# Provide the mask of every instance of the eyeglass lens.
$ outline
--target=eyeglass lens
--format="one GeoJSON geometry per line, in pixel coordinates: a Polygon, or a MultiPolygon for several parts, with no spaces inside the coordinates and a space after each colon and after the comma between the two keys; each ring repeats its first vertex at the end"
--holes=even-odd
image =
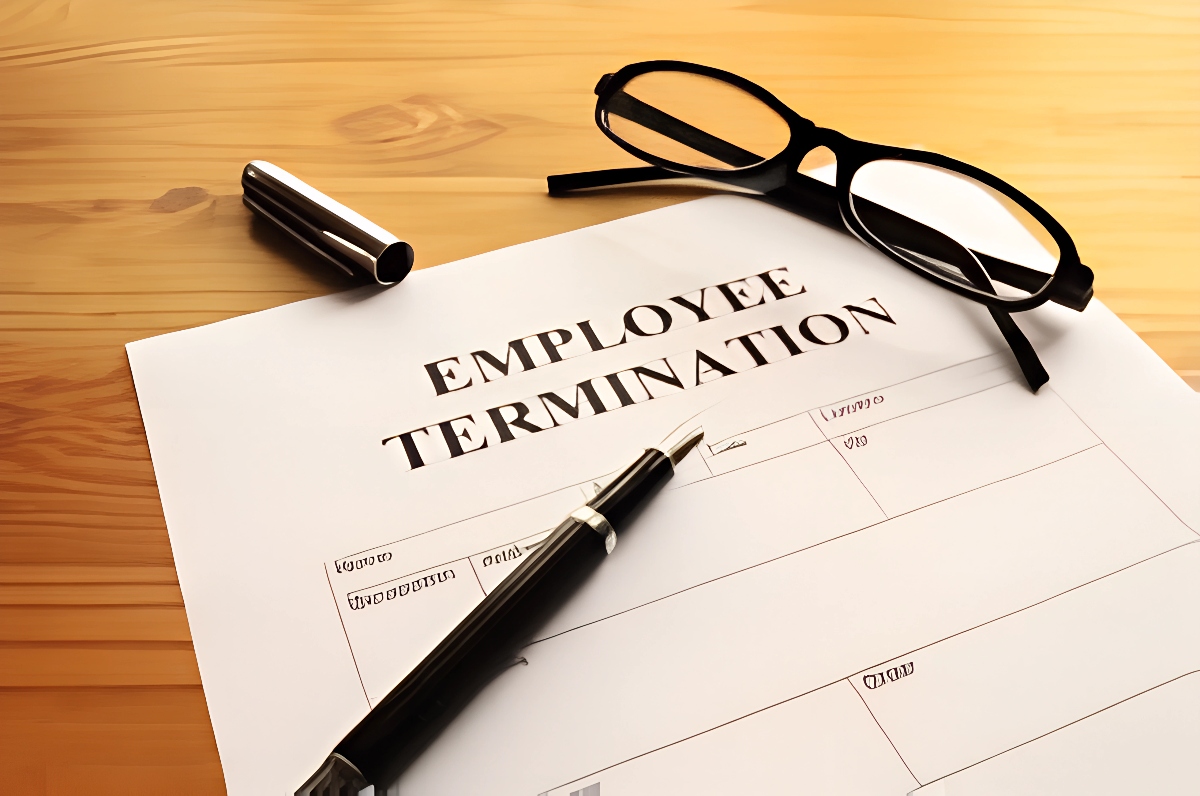
{"type": "Polygon", "coordinates": [[[790,138],[790,131],[786,121],[768,106],[752,95],[726,82],[691,73],[670,71],[656,71],[634,77],[610,97],[602,109],[604,122],[614,135],[644,152],[684,166],[717,169],[745,168],[773,157],[785,148],[790,138]]]}
{"type": "Polygon", "coordinates": [[[870,161],[856,171],[850,185],[852,211],[876,240],[909,262],[938,276],[984,292],[1015,300],[1037,293],[1057,267],[1061,256],[1052,234],[1031,214],[1007,196],[966,175],[927,164],[901,160],[870,161]],[[915,234],[921,228],[896,221],[902,215],[937,233],[915,234]]]}

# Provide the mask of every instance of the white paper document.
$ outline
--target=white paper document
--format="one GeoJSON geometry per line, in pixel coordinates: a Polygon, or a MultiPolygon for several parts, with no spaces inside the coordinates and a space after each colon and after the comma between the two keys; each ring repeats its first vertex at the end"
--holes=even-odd
{"type": "MultiPolygon", "coordinates": [[[[1098,301],[1081,314],[1052,305],[1017,316],[1052,377],[1033,395],[985,310],[916,277],[853,239],[747,197],[707,198],[415,273],[395,289],[351,291],[131,344],[129,353],[218,748],[230,794],[291,794],[362,717],[556,525],[614,473],[689,417],[707,435],[599,567],[522,652],[526,663],[501,672],[400,779],[376,793],[601,796],[756,793],[886,794],[1197,793],[1200,782],[1200,399],[1098,301]]],[[[997,247],[1035,245],[1020,227],[1000,236],[997,247]]]]}

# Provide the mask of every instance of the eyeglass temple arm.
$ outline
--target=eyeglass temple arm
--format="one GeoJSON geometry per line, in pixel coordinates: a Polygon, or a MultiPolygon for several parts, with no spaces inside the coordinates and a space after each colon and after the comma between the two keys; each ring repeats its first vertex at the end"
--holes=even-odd
{"type": "MultiPolygon", "coordinates": [[[[898,234],[909,234],[908,240],[888,235],[889,247],[910,252],[957,281],[968,283],[980,291],[995,295],[996,291],[987,273],[972,252],[948,236],[934,229],[927,229],[919,235],[911,235],[911,227],[898,234]],[[949,269],[957,271],[960,278],[949,269]]],[[[1011,314],[1000,308],[988,306],[988,311],[1011,350],[1031,390],[1035,392],[1049,380],[1049,376],[1031,344],[1012,318],[1011,314]]],[[[879,229],[879,220],[869,216],[871,229],[879,229]]],[[[856,200],[856,208],[861,214],[862,210],[856,200]]]]}
{"type": "MultiPolygon", "coordinates": [[[[765,194],[800,215],[837,231],[848,232],[838,207],[836,188],[797,172],[788,185],[765,194]]],[[[654,166],[647,166],[552,175],[547,177],[548,192],[555,197],[576,191],[643,182],[690,178],[690,175],[654,166]]],[[[1048,278],[1044,273],[979,252],[973,251],[992,279],[1031,293],[1039,291],[1048,278]]],[[[905,240],[940,234],[921,223],[869,201],[858,199],[856,203],[864,215],[870,216],[881,232],[894,233],[905,240]]],[[[1090,283],[1081,286],[1059,282],[1050,300],[1077,311],[1082,311],[1092,298],[1093,289],[1090,283]]]]}
{"type": "MultiPolygon", "coordinates": [[[[854,208],[861,218],[869,220],[869,227],[882,233],[893,246],[910,250],[936,264],[944,263],[954,267],[965,277],[964,281],[981,291],[995,295],[995,291],[988,274],[968,249],[941,232],[874,203],[855,198],[854,208]]],[[[1017,325],[1009,313],[999,308],[989,306],[988,311],[1011,350],[1030,389],[1035,392],[1049,380],[1049,376],[1030,342],[1017,325]]],[[[796,175],[824,187],[832,200],[837,216],[838,227],[845,229],[837,204],[835,188],[802,175],[796,175]]],[[[824,219],[814,219],[833,227],[832,214],[826,209],[824,219]]],[[[991,257],[997,263],[1027,271],[1031,270],[991,257]]],[[[1038,277],[1038,286],[1045,283],[1045,275],[1030,271],[1038,277]]]]}
{"type": "Polygon", "coordinates": [[[656,166],[646,166],[588,171],[584,172],[550,175],[546,178],[548,193],[553,196],[562,196],[573,191],[617,186],[642,182],[677,179],[687,179],[689,175],[670,171],[656,166]]]}

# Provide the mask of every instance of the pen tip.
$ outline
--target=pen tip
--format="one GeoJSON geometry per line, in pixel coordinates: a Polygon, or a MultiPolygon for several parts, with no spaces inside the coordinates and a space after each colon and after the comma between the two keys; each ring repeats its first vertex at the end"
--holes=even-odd
{"type": "Polygon", "coordinates": [[[687,435],[670,449],[667,454],[673,466],[677,465],[703,438],[704,434],[703,429],[696,429],[687,435]]]}

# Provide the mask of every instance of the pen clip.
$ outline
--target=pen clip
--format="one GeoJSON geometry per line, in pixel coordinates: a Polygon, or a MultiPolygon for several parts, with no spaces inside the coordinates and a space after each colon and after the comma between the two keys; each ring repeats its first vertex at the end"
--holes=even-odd
{"type": "Polygon", "coordinates": [[[604,539],[606,554],[611,554],[615,548],[617,537],[615,530],[606,518],[587,505],[583,505],[572,512],[570,517],[589,526],[604,539]]]}

